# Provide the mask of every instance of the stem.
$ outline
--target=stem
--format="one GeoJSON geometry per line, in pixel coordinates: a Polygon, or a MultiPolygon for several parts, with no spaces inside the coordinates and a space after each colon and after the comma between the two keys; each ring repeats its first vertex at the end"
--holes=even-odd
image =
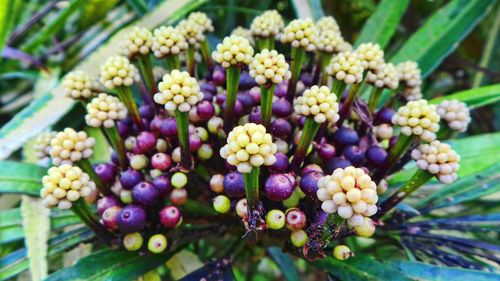
{"type": "Polygon", "coordinates": [[[187,68],[189,73],[191,77],[194,77],[195,71],[195,60],[194,58],[195,50],[194,46],[190,45],[189,45],[187,49],[186,55],[187,57],[187,68]]]}
{"type": "Polygon", "coordinates": [[[406,152],[406,151],[413,141],[415,137],[414,135],[407,136],[403,134],[400,134],[396,143],[394,147],[390,151],[388,156],[386,160],[373,176],[372,179],[378,184],[385,176],[396,162],[400,158],[402,154],[406,152]]]}
{"type": "Polygon", "coordinates": [[[248,225],[251,230],[255,230],[256,225],[252,222],[256,222],[260,220],[260,216],[261,210],[260,211],[259,188],[259,167],[253,167],[250,173],[243,173],[244,177],[246,196],[247,200],[248,214],[248,225]]]}
{"type": "Polygon", "coordinates": [[[191,155],[189,141],[189,132],[188,128],[189,124],[188,120],[189,116],[189,112],[182,112],[177,109],[175,111],[175,117],[177,125],[178,131],[179,142],[181,146],[181,166],[186,169],[190,170],[192,165],[191,160],[191,155]]]}
{"type": "Polygon", "coordinates": [[[305,49],[301,47],[297,48],[292,48],[291,57],[291,70],[292,74],[288,84],[287,93],[286,99],[293,104],[293,100],[295,95],[296,90],[296,86],[300,73],[301,67],[305,57],[305,49]]]}
{"type": "Polygon", "coordinates": [[[328,79],[328,75],[326,71],[326,68],[330,61],[333,55],[330,53],[323,53],[322,60],[322,76],[321,85],[327,85],[328,79]]]}
{"type": "Polygon", "coordinates": [[[178,55],[170,55],[170,54],[166,56],[166,59],[167,65],[170,71],[172,71],[176,69],[180,69],[180,63],[178,55]]]}
{"type": "Polygon", "coordinates": [[[214,69],[213,63],[211,58],[210,49],[208,41],[208,39],[206,39],[201,43],[200,48],[201,52],[204,59],[206,63],[210,74],[212,74],[214,69]]]}
{"type": "Polygon", "coordinates": [[[226,104],[224,112],[224,130],[227,134],[231,131],[233,127],[234,117],[234,107],[235,105],[237,92],[239,84],[239,80],[241,72],[241,68],[237,66],[232,66],[226,70],[226,76],[227,81],[226,90],[226,104]]]}
{"type": "Polygon", "coordinates": [[[290,171],[298,172],[298,170],[303,162],[308,149],[312,142],[320,127],[319,123],[315,122],[313,117],[307,117],[304,126],[298,146],[293,157],[292,161],[290,165],[290,171]]]}
{"type": "Polygon", "coordinates": [[[410,195],[420,187],[429,181],[434,175],[424,170],[418,169],[409,181],[388,198],[380,205],[379,210],[375,216],[376,219],[380,218],[391,210],[398,204],[410,195]]]}
{"type": "Polygon", "coordinates": [[[442,140],[452,139],[457,137],[458,133],[450,128],[446,122],[443,122],[443,120],[441,120],[440,125],[440,129],[437,134],[437,139],[442,140]]]}
{"type": "Polygon", "coordinates": [[[378,104],[378,102],[382,93],[383,89],[384,88],[380,88],[373,86],[370,96],[369,101],[368,108],[369,106],[369,112],[372,113],[374,112],[378,104]]]}
{"type": "Polygon", "coordinates": [[[157,88],[153,73],[152,66],[150,58],[150,55],[139,55],[138,58],[138,62],[141,73],[147,87],[148,87],[151,96],[152,98],[156,92],[157,94],[157,88]]]}
{"type": "Polygon", "coordinates": [[[132,92],[130,88],[125,86],[121,86],[116,88],[120,99],[125,105],[127,108],[138,130],[142,131],[143,129],[143,124],[137,108],[137,106],[134,100],[132,92]]]}
{"type": "Polygon", "coordinates": [[[314,68],[313,77],[313,83],[315,84],[319,84],[320,74],[323,68],[322,66],[323,62],[322,58],[324,54],[324,53],[320,51],[316,55],[316,64],[314,68]]]}
{"type": "Polygon", "coordinates": [[[269,87],[265,85],[261,85],[261,122],[268,130],[270,127],[270,123],[272,112],[272,103],[275,89],[276,85],[272,83],[270,87],[269,87]]]}
{"type": "Polygon", "coordinates": [[[72,212],[80,218],[101,240],[109,246],[111,246],[112,242],[115,238],[113,234],[101,224],[100,224],[98,220],[95,216],[91,211],[89,207],[83,198],[79,198],[78,200],[72,202],[72,206],[71,208],[72,212]]]}
{"type": "Polygon", "coordinates": [[[97,175],[90,162],[88,159],[83,158],[75,164],[79,167],[86,173],[90,176],[91,180],[95,183],[97,188],[101,193],[105,195],[109,195],[111,194],[110,190],[106,188],[105,184],[102,182],[101,178],[97,175]]]}
{"type": "Polygon", "coordinates": [[[110,128],[104,128],[105,135],[107,136],[110,141],[113,148],[116,152],[122,169],[125,169],[128,163],[125,147],[122,139],[119,134],[118,130],[116,126],[114,126],[110,128]]]}
{"type": "Polygon", "coordinates": [[[345,89],[347,86],[348,85],[344,82],[343,81],[334,79],[334,81],[332,87],[332,93],[336,94],[338,96],[339,100],[343,95],[343,93],[345,89]]]}
{"type": "Polygon", "coordinates": [[[349,114],[351,110],[351,107],[358,93],[361,83],[356,83],[351,85],[349,91],[348,95],[342,105],[342,107],[339,111],[339,113],[340,117],[338,122],[339,126],[340,126],[345,119],[346,119],[349,114]]]}
{"type": "Polygon", "coordinates": [[[263,38],[257,39],[257,45],[260,51],[267,49],[270,51],[274,49],[275,47],[275,42],[273,37],[268,37],[270,38],[263,38]]]}

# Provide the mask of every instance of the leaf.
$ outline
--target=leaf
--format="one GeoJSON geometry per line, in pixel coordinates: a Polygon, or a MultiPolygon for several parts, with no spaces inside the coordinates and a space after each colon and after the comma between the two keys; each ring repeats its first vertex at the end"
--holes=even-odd
{"type": "Polygon", "coordinates": [[[87,28],[94,24],[105,16],[107,12],[117,4],[120,0],[91,0],[84,8],[80,17],[78,20],[77,25],[82,29],[87,28]]]}
{"type": "MultiPolygon", "coordinates": [[[[14,15],[13,11],[14,5],[15,0],[2,0],[2,5],[0,5],[0,53],[2,53],[2,50],[6,42],[7,38],[8,35],[11,30],[12,25],[14,20],[14,15]]],[[[1,57],[0,60],[1,62],[1,57]]]]}
{"type": "Polygon", "coordinates": [[[144,0],[127,0],[127,2],[134,10],[139,16],[142,16],[148,12],[148,9],[146,3],[145,4],[144,0]]]}
{"type": "Polygon", "coordinates": [[[85,130],[88,134],[89,136],[94,138],[96,142],[93,148],[94,153],[90,160],[93,163],[103,163],[108,162],[111,158],[111,154],[110,152],[108,143],[105,136],[99,128],[91,127],[86,127],[85,130]]]}
{"type": "Polygon", "coordinates": [[[173,278],[176,280],[180,279],[204,266],[204,265],[194,253],[186,250],[183,250],[173,256],[166,263],[167,268],[169,268],[173,278]]]}
{"type": "Polygon", "coordinates": [[[13,226],[20,226],[22,223],[22,215],[21,217],[19,208],[12,208],[14,209],[9,209],[0,211],[0,231],[5,228],[13,226]]]}
{"type": "Polygon", "coordinates": [[[28,195],[38,196],[42,185],[41,180],[46,171],[46,168],[32,164],[7,161],[0,161],[0,193],[20,193],[28,195]]]}
{"type": "Polygon", "coordinates": [[[446,56],[452,52],[465,37],[490,10],[495,2],[495,0],[452,0],[446,5],[434,13],[431,17],[427,19],[425,24],[411,36],[390,61],[394,63],[399,63],[408,60],[412,60],[418,62],[424,78],[437,67],[446,56]]]}
{"type": "Polygon", "coordinates": [[[23,224],[25,240],[25,244],[28,252],[31,280],[36,281],[42,280],[48,276],[47,251],[48,247],[47,242],[50,232],[50,209],[44,207],[40,198],[35,198],[26,196],[22,196],[21,211],[23,218],[23,224]]]}
{"type": "Polygon", "coordinates": [[[288,281],[299,281],[300,279],[297,271],[289,255],[282,252],[281,248],[273,246],[273,247],[268,248],[268,251],[271,256],[278,267],[282,273],[288,281]]]}
{"type": "Polygon", "coordinates": [[[48,71],[45,65],[40,61],[36,58],[20,50],[7,46],[5,46],[1,51],[1,57],[10,59],[24,61],[28,62],[32,64],[38,68],[44,71],[48,71]]]}
{"type": "Polygon", "coordinates": [[[469,107],[474,108],[487,105],[495,102],[499,101],[500,97],[500,84],[495,84],[482,87],[465,90],[449,95],[432,99],[430,102],[433,104],[438,104],[445,100],[449,100],[456,99],[460,101],[465,102],[469,107]]]}
{"type": "Polygon", "coordinates": [[[391,267],[400,271],[401,273],[416,279],[421,280],[447,281],[451,280],[456,281],[468,281],[472,280],[477,281],[481,281],[500,280],[500,275],[493,273],[466,269],[442,267],[418,262],[400,261],[390,262],[391,267]]]}
{"type": "Polygon", "coordinates": [[[369,42],[378,43],[383,48],[388,44],[394,33],[409,3],[409,0],[384,0],[379,3],[375,11],[371,16],[364,24],[360,34],[357,38],[354,45],[356,47],[362,43],[369,42]]]}
{"type": "Polygon", "coordinates": [[[324,13],[321,5],[321,1],[319,0],[291,0],[292,4],[296,14],[297,18],[312,18],[313,20],[317,20],[324,16],[324,13]]]}

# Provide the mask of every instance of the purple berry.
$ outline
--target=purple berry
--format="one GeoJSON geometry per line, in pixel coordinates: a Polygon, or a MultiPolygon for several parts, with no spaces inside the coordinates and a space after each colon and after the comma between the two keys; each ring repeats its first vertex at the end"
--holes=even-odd
{"type": "Polygon", "coordinates": [[[156,142],[157,140],[155,135],[151,132],[147,131],[144,131],[138,134],[136,141],[136,144],[143,154],[144,153],[153,150],[156,146],[156,142]]]}
{"type": "Polygon", "coordinates": [[[259,124],[261,123],[261,110],[260,106],[255,106],[251,111],[249,115],[249,122],[259,124]]]}
{"type": "Polygon", "coordinates": [[[340,146],[357,145],[359,142],[359,137],[357,132],[353,129],[349,127],[340,127],[334,134],[334,141],[340,145],[340,146]]]}
{"type": "Polygon", "coordinates": [[[293,112],[293,108],[291,103],[285,99],[283,98],[282,98],[272,103],[272,113],[277,116],[280,117],[287,117],[293,112]]]}
{"type": "Polygon", "coordinates": [[[152,106],[148,105],[143,105],[138,108],[138,111],[141,118],[145,118],[149,120],[153,119],[154,115],[154,109],[152,106]]]}
{"type": "Polygon", "coordinates": [[[271,125],[271,130],[274,137],[279,138],[285,139],[286,138],[292,133],[292,127],[290,123],[285,119],[281,118],[278,118],[273,121],[271,125]]]}
{"type": "Polygon", "coordinates": [[[152,181],[153,185],[156,189],[161,197],[166,197],[173,189],[170,180],[167,176],[158,176],[152,181]]]}
{"type": "Polygon", "coordinates": [[[114,182],[116,175],[117,171],[116,170],[116,166],[112,164],[106,164],[108,163],[104,164],[96,165],[95,170],[96,174],[98,175],[105,184],[110,184],[114,182]]]}
{"type": "Polygon", "coordinates": [[[353,145],[349,145],[351,146],[347,146],[343,151],[343,154],[346,159],[350,161],[353,165],[357,167],[362,166],[365,162],[365,152],[359,148],[360,147],[353,145]]]}
{"type": "Polygon", "coordinates": [[[203,98],[202,101],[206,101],[211,102],[213,101],[214,94],[207,92],[203,92],[204,96],[203,94],[203,98]]]}
{"type": "Polygon", "coordinates": [[[336,150],[334,146],[328,143],[323,143],[318,150],[318,155],[322,160],[322,161],[326,162],[332,158],[335,157],[336,153],[336,150]]]}
{"type": "Polygon", "coordinates": [[[177,226],[181,219],[181,213],[179,209],[175,206],[171,205],[173,206],[167,206],[161,210],[159,214],[160,222],[167,228],[172,228],[177,226]]]}
{"type": "Polygon", "coordinates": [[[255,79],[250,76],[248,72],[245,71],[241,73],[239,81],[239,87],[238,85],[239,90],[248,90],[255,86],[257,86],[257,84],[255,81],[255,79]]]}
{"type": "Polygon", "coordinates": [[[314,172],[318,172],[323,173],[323,170],[319,165],[315,164],[309,164],[303,168],[301,172],[301,176],[304,176],[309,173],[314,172]]]}
{"type": "Polygon", "coordinates": [[[226,100],[226,92],[224,92],[226,91],[222,92],[218,94],[217,94],[215,98],[216,98],[215,101],[218,105],[222,105],[226,100]]]}
{"type": "Polygon", "coordinates": [[[203,143],[199,135],[193,133],[189,135],[189,142],[190,150],[191,152],[195,152],[199,150],[201,147],[203,143]]]}
{"type": "Polygon", "coordinates": [[[171,117],[164,119],[163,121],[160,128],[160,133],[165,136],[168,137],[174,137],[178,135],[178,131],[176,122],[175,118],[171,117]]]}
{"type": "Polygon", "coordinates": [[[373,147],[368,148],[366,152],[366,156],[368,163],[369,163],[374,166],[377,167],[381,166],[385,161],[388,155],[387,151],[381,147],[375,146],[371,146],[373,147]]]}
{"type": "Polygon", "coordinates": [[[236,171],[237,169],[237,167],[228,163],[229,162],[225,161],[225,165],[228,170],[231,171],[236,171]]]}
{"type": "Polygon", "coordinates": [[[131,131],[131,125],[126,122],[122,121],[118,121],[117,124],[118,131],[120,135],[120,136],[125,137],[129,135],[131,131]]]}
{"type": "Polygon", "coordinates": [[[252,87],[248,92],[249,95],[253,98],[254,102],[254,104],[260,104],[261,98],[261,96],[260,87],[252,87]]]}
{"type": "Polygon", "coordinates": [[[119,215],[118,222],[119,228],[122,233],[130,233],[137,232],[141,231],[144,227],[146,223],[146,213],[142,207],[135,205],[129,205],[124,207],[121,211],[119,215]]]}
{"type": "Polygon", "coordinates": [[[114,230],[118,229],[119,217],[122,210],[123,209],[119,206],[113,206],[109,208],[108,208],[103,212],[102,217],[102,221],[104,225],[105,226],[109,229],[114,230]]]}
{"type": "Polygon", "coordinates": [[[288,85],[288,81],[284,81],[282,82],[276,86],[274,95],[279,98],[284,98],[286,96],[287,92],[288,85]]]}
{"type": "Polygon", "coordinates": [[[352,163],[348,160],[345,159],[341,157],[334,157],[327,162],[325,166],[325,172],[328,174],[332,174],[334,170],[335,170],[338,168],[342,168],[342,169],[348,166],[352,166],[352,163]]]}
{"type": "Polygon", "coordinates": [[[389,148],[392,149],[395,145],[398,139],[398,136],[394,136],[390,138],[389,141],[389,148]]]}
{"type": "Polygon", "coordinates": [[[313,198],[317,198],[316,191],[317,193],[318,187],[318,181],[322,176],[323,178],[324,174],[320,172],[314,171],[315,172],[310,172],[304,175],[300,181],[300,187],[303,192],[309,197],[315,199],[313,198]]]}
{"type": "Polygon", "coordinates": [[[297,126],[301,129],[303,128],[306,120],[306,117],[305,116],[301,116],[298,120],[297,122],[297,126]]]}
{"type": "Polygon", "coordinates": [[[121,173],[120,178],[120,182],[123,188],[129,190],[130,190],[136,185],[143,180],[143,178],[142,173],[136,170],[132,169],[129,169],[121,173]]]}
{"type": "Polygon", "coordinates": [[[143,181],[139,183],[133,188],[132,193],[133,202],[137,204],[143,205],[146,206],[153,206],[158,200],[160,196],[159,193],[155,187],[151,183],[143,181]]]}
{"type": "Polygon", "coordinates": [[[155,116],[151,122],[150,122],[149,126],[151,131],[154,132],[160,132],[162,121],[163,123],[164,118],[160,116],[155,116]]]}
{"type": "Polygon", "coordinates": [[[274,154],[276,158],[276,162],[272,165],[268,167],[274,172],[278,173],[282,173],[287,171],[289,167],[289,162],[288,157],[284,154],[280,152],[278,152],[274,154]]]}
{"type": "Polygon", "coordinates": [[[329,214],[321,210],[319,211],[318,211],[314,219],[314,223],[322,225],[326,222],[326,218],[327,219],[329,214]]]}
{"type": "Polygon", "coordinates": [[[391,108],[384,107],[377,112],[374,122],[375,125],[385,124],[389,124],[392,125],[392,118],[396,112],[391,108]]]}
{"type": "Polygon", "coordinates": [[[169,168],[171,164],[171,160],[169,155],[165,153],[157,153],[153,155],[151,159],[151,163],[154,168],[160,170],[165,170],[169,168]]]}
{"type": "Polygon", "coordinates": [[[242,104],[244,108],[251,108],[254,104],[254,102],[253,97],[246,93],[240,93],[238,94],[237,95],[237,100],[239,100],[242,104]]]}
{"type": "Polygon", "coordinates": [[[216,66],[214,70],[212,75],[212,79],[215,85],[220,86],[225,84],[226,82],[226,72],[224,68],[220,66],[216,66]]]}
{"type": "Polygon", "coordinates": [[[200,85],[200,90],[205,94],[207,94],[208,93],[213,95],[216,94],[217,90],[216,86],[213,83],[209,82],[205,82],[200,85]]]}
{"type": "Polygon", "coordinates": [[[245,186],[243,174],[240,173],[235,171],[236,172],[231,172],[226,175],[223,182],[224,189],[227,195],[232,198],[239,197],[241,197],[245,195],[245,186]]]}
{"type": "MultiPolygon", "coordinates": [[[[234,110],[234,115],[237,116],[241,116],[241,115],[243,112],[243,107],[242,103],[238,100],[235,101],[234,110]]],[[[224,103],[222,105],[222,109],[225,110],[226,104],[225,100],[224,103]]]]}
{"type": "Polygon", "coordinates": [[[313,79],[308,73],[302,73],[299,78],[299,80],[301,80],[303,82],[305,86],[309,86],[309,87],[313,85],[314,84],[313,79]]]}
{"type": "Polygon", "coordinates": [[[274,174],[269,176],[265,182],[264,188],[267,195],[271,200],[277,201],[281,201],[285,200],[291,196],[294,190],[293,186],[288,177],[283,174],[274,174]]]}
{"type": "Polygon", "coordinates": [[[106,196],[98,200],[97,205],[97,209],[99,214],[102,215],[106,209],[107,209],[114,206],[118,206],[119,204],[118,200],[115,197],[111,196],[106,196]]]}
{"type": "Polygon", "coordinates": [[[203,101],[199,103],[196,108],[198,116],[203,120],[207,120],[214,116],[215,112],[215,109],[212,103],[208,101],[203,101]]]}

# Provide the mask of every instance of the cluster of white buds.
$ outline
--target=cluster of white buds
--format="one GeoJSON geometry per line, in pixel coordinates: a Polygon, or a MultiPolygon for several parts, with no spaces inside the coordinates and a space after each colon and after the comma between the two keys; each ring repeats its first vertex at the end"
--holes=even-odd
{"type": "Polygon", "coordinates": [[[419,136],[420,139],[428,142],[436,139],[436,133],[439,129],[439,124],[440,118],[436,111],[436,105],[428,104],[427,100],[422,99],[417,101],[410,101],[404,106],[400,107],[392,119],[392,124],[401,126],[402,128],[401,132],[405,135],[409,136],[413,134],[419,136]]]}
{"type": "Polygon", "coordinates": [[[403,89],[402,93],[404,97],[407,101],[415,101],[421,99],[422,99],[423,95],[422,96],[420,85],[419,87],[407,88],[403,89]]]}
{"type": "Polygon", "coordinates": [[[212,56],[215,61],[219,63],[225,68],[242,64],[248,65],[252,60],[254,51],[248,40],[243,37],[235,35],[230,35],[232,36],[225,37],[223,41],[217,45],[216,51],[212,52],[212,56]]]}
{"type": "Polygon", "coordinates": [[[158,84],[159,93],[154,94],[154,101],[159,104],[164,104],[166,110],[173,110],[177,109],[182,112],[189,112],[192,106],[196,105],[200,101],[202,100],[204,95],[201,91],[196,79],[190,76],[188,72],[176,70],[173,70],[170,74],[166,74],[163,78],[163,81],[158,84]]]}
{"type": "Polygon", "coordinates": [[[277,146],[273,143],[271,134],[267,133],[265,128],[262,124],[246,123],[245,125],[235,127],[228,135],[227,144],[219,150],[222,158],[226,159],[229,164],[236,166],[240,173],[250,173],[253,167],[258,167],[263,165],[270,166],[276,162],[276,158],[274,155],[277,151],[277,146]]]}
{"type": "Polygon", "coordinates": [[[103,126],[106,128],[110,128],[115,126],[115,120],[124,120],[127,116],[128,111],[125,106],[117,97],[101,93],[96,97],[89,103],[87,105],[87,113],[85,117],[86,124],[92,127],[98,127],[103,126]]]}
{"type": "Polygon", "coordinates": [[[470,113],[468,108],[466,104],[457,100],[443,100],[437,107],[437,112],[440,116],[442,120],[446,121],[450,129],[460,132],[465,132],[471,120],[470,113]]]}
{"type": "Polygon", "coordinates": [[[406,87],[413,88],[418,87],[420,86],[422,82],[421,77],[421,72],[419,68],[417,63],[412,61],[408,61],[398,64],[396,67],[400,76],[399,75],[400,82],[406,86],[406,87]]]}
{"type": "Polygon", "coordinates": [[[161,26],[153,31],[154,36],[153,37],[152,51],[157,58],[162,58],[168,55],[177,55],[182,52],[186,50],[188,45],[184,37],[178,29],[171,26],[161,26]]]}
{"type": "Polygon", "coordinates": [[[112,56],[107,59],[105,63],[101,65],[100,72],[100,82],[106,87],[110,89],[121,86],[131,86],[132,84],[140,79],[138,70],[127,58],[120,56],[112,56]]]}
{"type": "Polygon", "coordinates": [[[297,48],[302,47],[307,51],[311,52],[316,50],[316,45],[318,37],[318,32],[314,23],[309,17],[305,19],[297,19],[292,21],[285,27],[284,32],[281,38],[282,42],[286,44],[290,44],[293,48],[297,48]]]}
{"type": "Polygon", "coordinates": [[[317,28],[319,32],[319,33],[328,32],[338,32],[340,35],[340,29],[338,24],[334,17],[330,16],[325,16],[321,18],[316,22],[316,24],[317,28]]]}
{"type": "Polygon", "coordinates": [[[180,21],[176,28],[180,33],[183,37],[186,42],[191,46],[199,47],[198,46],[199,44],[204,41],[206,37],[204,33],[203,32],[203,27],[197,24],[193,21],[183,20],[181,21],[180,21]]]}
{"type": "Polygon", "coordinates": [[[38,135],[35,139],[34,148],[36,156],[36,158],[40,160],[46,158],[50,156],[50,151],[51,147],[50,144],[52,139],[56,134],[56,132],[46,132],[38,135]]]}
{"type": "Polygon", "coordinates": [[[327,31],[320,32],[316,45],[318,50],[327,53],[338,53],[344,51],[348,51],[353,48],[346,49],[345,46],[345,42],[340,33],[340,32],[335,31],[331,31],[325,30],[327,31]]]}
{"type": "Polygon", "coordinates": [[[84,173],[79,167],[74,167],[70,165],[63,165],[58,167],[52,167],[48,170],[48,174],[42,178],[43,187],[40,191],[40,196],[42,197],[44,206],[48,208],[53,208],[57,206],[61,209],[68,209],[72,207],[72,202],[77,200],[81,197],[84,198],[89,196],[96,187],[94,182],[90,180],[89,174],[84,173]]]}
{"type": "Polygon", "coordinates": [[[64,164],[72,164],[82,159],[87,159],[93,156],[93,152],[92,148],[95,144],[95,139],[91,137],[88,137],[86,132],[82,131],[78,132],[71,128],[67,128],[63,131],[59,132],[51,139],[51,145],[50,154],[53,164],[57,166],[64,164]]]}
{"type": "Polygon", "coordinates": [[[379,44],[375,44],[371,43],[364,43],[359,46],[356,50],[358,56],[361,61],[362,67],[367,70],[375,70],[378,66],[384,62],[384,51],[381,49],[379,44]]]}
{"type": "Polygon", "coordinates": [[[281,15],[275,10],[269,10],[254,18],[251,24],[250,28],[250,32],[253,37],[258,39],[263,38],[273,38],[271,37],[277,38],[284,27],[284,22],[281,15]]]}
{"type": "Polygon", "coordinates": [[[377,213],[377,208],[376,204],[378,200],[377,187],[374,181],[372,181],[370,176],[361,169],[349,166],[344,169],[338,168],[330,175],[325,176],[319,179],[318,184],[317,196],[319,200],[323,202],[321,206],[323,211],[329,214],[337,212],[340,217],[347,219],[349,224],[354,227],[362,225],[365,217],[369,217],[377,213]]]}
{"type": "Polygon", "coordinates": [[[207,33],[215,31],[211,20],[205,13],[201,12],[193,12],[188,16],[187,20],[196,24],[201,28],[202,33],[207,33]]]}
{"type": "Polygon", "coordinates": [[[98,88],[95,81],[93,80],[87,72],[76,70],[78,71],[73,71],[68,73],[64,78],[62,82],[63,87],[67,97],[77,100],[82,99],[87,99],[94,95],[95,95],[96,91],[98,88]]]}
{"type": "Polygon", "coordinates": [[[430,173],[435,175],[442,184],[449,184],[458,178],[456,173],[460,167],[458,163],[460,160],[460,156],[452,149],[450,145],[446,143],[442,143],[436,140],[428,144],[422,144],[417,148],[412,151],[411,156],[416,162],[418,168],[429,172],[430,173]]]}
{"type": "Polygon", "coordinates": [[[348,84],[360,83],[363,78],[363,73],[364,69],[362,65],[361,61],[356,52],[341,52],[332,58],[329,65],[326,68],[327,74],[331,76],[340,81],[342,81],[348,84]]]}
{"type": "Polygon", "coordinates": [[[262,85],[270,83],[277,84],[281,83],[283,80],[287,80],[291,78],[291,73],[289,70],[289,66],[285,59],[284,55],[280,54],[275,50],[269,51],[268,49],[264,49],[261,53],[257,53],[253,59],[249,66],[249,73],[251,77],[253,77],[258,84],[262,85]]]}
{"type": "Polygon", "coordinates": [[[130,33],[127,34],[122,43],[118,51],[120,55],[133,59],[137,55],[146,55],[150,53],[153,42],[153,36],[150,30],[146,28],[142,27],[135,26],[130,33]]]}
{"type": "Polygon", "coordinates": [[[329,88],[326,86],[319,87],[315,85],[309,89],[305,90],[302,96],[297,97],[294,102],[294,111],[298,114],[304,116],[312,116],[316,123],[322,123],[326,121],[330,123],[335,123],[339,118],[338,112],[339,108],[339,104],[336,102],[337,98],[335,94],[330,92],[329,88]]]}
{"type": "Polygon", "coordinates": [[[368,71],[366,78],[367,83],[371,84],[378,88],[383,88],[396,89],[399,85],[399,75],[397,71],[395,66],[391,63],[381,63],[373,70],[368,71]]]}
{"type": "Polygon", "coordinates": [[[251,45],[254,46],[255,44],[255,42],[253,38],[249,29],[239,26],[238,25],[231,33],[231,35],[236,35],[244,38],[248,40],[251,45]]]}

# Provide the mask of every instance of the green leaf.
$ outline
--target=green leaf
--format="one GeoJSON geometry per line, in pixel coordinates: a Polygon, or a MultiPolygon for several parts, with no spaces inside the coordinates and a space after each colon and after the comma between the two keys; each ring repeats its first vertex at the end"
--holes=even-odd
{"type": "Polygon", "coordinates": [[[371,16],[364,24],[360,34],[356,40],[354,46],[357,47],[362,43],[369,42],[378,43],[383,48],[388,44],[394,33],[409,3],[409,0],[385,0],[379,3],[375,11],[371,16]]]}
{"type": "Polygon", "coordinates": [[[91,127],[86,127],[85,130],[88,134],[89,136],[94,138],[96,142],[96,143],[93,148],[94,153],[90,160],[93,163],[103,163],[108,162],[111,158],[111,154],[109,149],[109,145],[106,139],[106,138],[102,132],[99,128],[91,127]]]}
{"type": "Polygon", "coordinates": [[[146,3],[142,0],[127,0],[127,2],[134,10],[139,16],[142,16],[148,12],[148,9],[146,3]]]}
{"type": "Polygon", "coordinates": [[[399,63],[408,60],[412,60],[418,62],[424,78],[437,67],[446,56],[452,52],[465,37],[490,10],[495,2],[495,0],[453,0],[437,11],[428,19],[424,25],[411,36],[390,61],[394,63],[399,63]]]}
{"type": "Polygon", "coordinates": [[[39,191],[42,185],[41,180],[46,171],[46,168],[32,164],[7,161],[0,161],[0,193],[19,193],[28,195],[39,196],[39,191]]]}
{"type": "Polygon", "coordinates": [[[9,209],[0,211],[0,231],[5,228],[7,228],[13,226],[20,226],[22,223],[22,215],[21,217],[19,208],[12,208],[14,209],[9,209]]]}
{"type": "Polygon", "coordinates": [[[317,20],[324,16],[324,13],[321,5],[321,1],[319,0],[291,0],[292,4],[296,14],[297,18],[312,18],[313,20],[317,20]]]}
{"type": "Polygon", "coordinates": [[[398,261],[389,263],[392,267],[400,271],[401,273],[416,279],[421,280],[447,281],[451,280],[456,281],[481,281],[500,280],[500,275],[493,273],[467,269],[443,267],[417,262],[398,261]]]}
{"type": "Polygon", "coordinates": [[[500,84],[495,84],[482,87],[465,90],[449,95],[432,99],[430,102],[433,104],[438,104],[444,100],[449,100],[456,99],[460,101],[464,102],[471,108],[475,108],[498,102],[500,98],[500,84]]]}
{"type": "Polygon", "coordinates": [[[77,23],[80,28],[83,29],[87,28],[94,24],[105,16],[107,12],[117,4],[120,0],[92,0],[85,6],[79,19],[77,23]]]}
{"type": "Polygon", "coordinates": [[[292,260],[289,255],[282,252],[281,248],[273,246],[273,247],[268,248],[268,251],[270,255],[279,268],[282,273],[288,281],[299,281],[300,279],[297,271],[294,265],[292,260]]]}
{"type": "MultiPolygon", "coordinates": [[[[2,50],[6,42],[7,38],[8,35],[11,30],[14,18],[13,12],[14,4],[15,0],[2,0],[2,5],[0,5],[0,55],[2,52],[2,50]]],[[[0,56],[0,60],[1,62],[1,58],[0,56]]]]}

